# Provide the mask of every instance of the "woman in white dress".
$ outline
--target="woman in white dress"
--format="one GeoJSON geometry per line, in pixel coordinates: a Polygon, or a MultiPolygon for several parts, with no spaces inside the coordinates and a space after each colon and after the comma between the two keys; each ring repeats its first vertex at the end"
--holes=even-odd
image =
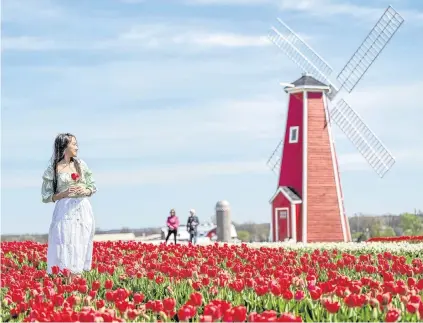
{"type": "Polygon", "coordinates": [[[93,238],[95,231],[95,223],[91,205],[88,198],[96,192],[96,185],[90,170],[85,162],[77,158],[78,146],[75,136],[67,133],[57,135],[54,144],[54,152],[51,163],[44,173],[42,188],[42,202],[47,203],[51,202],[56,203],[48,236],[47,269],[48,273],[52,273],[52,268],[56,266],[60,269],[68,269],[73,277],[91,269],[93,246],[93,238]]]}

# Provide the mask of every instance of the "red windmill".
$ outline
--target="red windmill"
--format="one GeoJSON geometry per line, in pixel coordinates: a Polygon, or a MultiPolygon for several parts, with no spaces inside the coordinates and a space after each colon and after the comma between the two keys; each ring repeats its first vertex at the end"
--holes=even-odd
{"type": "MultiPolygon", "coordinates": [[[[379,176],[383,177],[395,162],[394,158],[349,105],[342,98],[329,110],[329,104],[339,92],[338,87],[328,79],[333,69],[310,47],[282,21],[278,19],[281,25],[279,30],[273,27],[268,38],[306,73],[292,84],[281,84],[289,95],[285,134],[267,163],[273,171],[279,170],[279,179],[276,191],[270,201],[272,205],[271,235],[272,241],[282,241],[288,238],[298,242],[351,241],[351,235],[344,207],[337,159],[331,131],[331,121],[334,121],[355,146],[379,176]]],[[[404,20],[390,5],[337,77],[339,88],[351,92],[367,70],[402,24],[404,20]]]]}

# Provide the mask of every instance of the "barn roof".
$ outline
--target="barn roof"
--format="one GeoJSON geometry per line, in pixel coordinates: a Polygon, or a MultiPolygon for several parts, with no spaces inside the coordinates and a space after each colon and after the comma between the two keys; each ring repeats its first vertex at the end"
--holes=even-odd
{"type": "Polygon", "coordinates": [[[302,200],[292,187],[285,186],[280,186],[275,193],[269,202],[272,203],[273,201],[279,193],[281,193],[293,204],[298,204],[302,202],[302,200]]]}
{"type": "Polygon", "coordinates": [[[298,79],[292,83],[295,87],[302,86],[324,86],[326,87],[327,85],[319,81],[310,75],[306,74],[303,74],[301,78],[298,79]]]}

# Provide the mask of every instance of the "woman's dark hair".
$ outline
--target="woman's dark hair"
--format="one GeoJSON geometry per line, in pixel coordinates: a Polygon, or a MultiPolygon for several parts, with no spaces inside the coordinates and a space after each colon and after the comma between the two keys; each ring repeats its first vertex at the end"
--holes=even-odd
{"type": "MultiPolygon", "coordinates": [[[[76,138],[75,136],[69,133],[63,133],[56,136],[54,143],[54,148],[52,165],[54,174],[53,179],[53,190],[55,194],[57,190],[57,166],[60,161],[64,158],[64,153],[70,142],[71,142],[72,138],[76,138]]],[[[78,159],[72,157],[70,160],[74,162],[75,168],[79,175],[81,176],[81,168],[78,159]]]]}

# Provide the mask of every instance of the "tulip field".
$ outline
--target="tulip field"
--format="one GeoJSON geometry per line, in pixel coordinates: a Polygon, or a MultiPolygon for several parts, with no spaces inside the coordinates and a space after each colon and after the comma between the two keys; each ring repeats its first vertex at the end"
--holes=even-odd
{"type": "Polygon", "coordinates": [[[92,270],[70,280],[68,271],[55,268],[50,276],[46,271],[46,245],[32,242],[1,242],[1,321],[18,322],[67,322],[71,321],[88,322],[155,322],[187,321],[196,322],[416,322],[423,320],[423,243],[390,242],[311,244],[306,245],[282,243],[266,244],[214,244],[198,246],[186,245],[157,245],[135,242],[95,242],[92,270]]]}

